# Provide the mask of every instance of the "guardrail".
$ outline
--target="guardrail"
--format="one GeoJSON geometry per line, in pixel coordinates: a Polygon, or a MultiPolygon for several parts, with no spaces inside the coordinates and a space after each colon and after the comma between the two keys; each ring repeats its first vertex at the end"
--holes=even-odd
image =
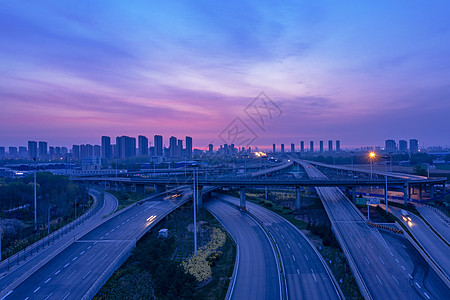
{"type": "Polygon", "coordinates": [[[376,227],[382,229],[393,232],[398,234],[402,234],[404,233],[403,230],[399,229],[400,228],[395,228],[388,226],[371,222],[372,221],[366,221],[366,223],[370,226],[376,227]]]}

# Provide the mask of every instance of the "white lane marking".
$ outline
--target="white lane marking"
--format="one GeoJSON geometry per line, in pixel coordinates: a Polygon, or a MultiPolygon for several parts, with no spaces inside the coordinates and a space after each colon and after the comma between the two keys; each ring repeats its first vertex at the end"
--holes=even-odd
{"type": "Polygon", "coordinates": [[[300,248],[301,248],[303,247],[299,244],[301,243],[297,243],[300,248]]]}
{"type": "Polygon", "coordinates": [[[429,295],[428,294],[424,292],[424,296],[425,295],[427,299],[431,299],[429,295]]]}
{"type": "Polygon", "coordinates": [[[91,269],[85,276],[84,274],[83,280],[91,273],[91,269]]]}
{"type": "Polygon", "coordinates": [[[114,227],[112,230],[111,228],[111,232],[114,232],[115,231],[114,227]]]}
{"type": "Polygon", "coordinates": [[[366,260],[367,264],[371,264],[370,263],[366,256],[364,256],[365,260],[366,260]]]}
{"type": "Polygon", "coordinates": [[[83,251],[79,254],[82,255],[86,252],[84,251],[83,251]]]}
{"type": "Polygon", "coordinates": [[[402,266],[400,267],[404,270],[406,270],[404,266],[402,266]]]}
{"type": "Polygon", "coordinates": [[[381,284],[383,285],[380,279],[376,273],[376,276],[378,280],[380,283],[381,284]]]}
{"type": "Polygon", "coordinates": [[[275,230],[278,231],[279,231],[278,228],[275,227],[275,230]]]}
{"type": "Polygon", "coordinates": [[[65,300],[70,294],[70,292],[67,294],[66,295],[62,300],[65,300]]]}
{"type": "Polygon", "coordinates": [[[370,242],[368,243],[371,248],[373,248],[373,246],[370,242]]]}
{"type": "Polygon", "coordinates": [[[350,234],[353,238],[353,234],[352,231],[349,231],[350,234]]]}
{"type": "Polygon", "coordinates": [[[120,225],[118,225],[117,224],[116,229],[120,227],[120,225]]]}
{"type": "Polygon", "coordinates": [[[105,236],[109,235],[109,233],[106,233],[105,236]]]}
{"type": "Polygon", "coordinates": [[[70,265],[70,263],[68,263],[63,267],[66,267],[70,265]]]}
{"type": "Polygon", "coordinates": [[[74,257],[72,261],[74,261],[79,257],[74,257]]]}
{"type": "Polygon", "coordinates": [[[415,284],[418,288],[422,288],[421,287],[416,281],[415,284]]]}
{"type": "Polygon", "coordinates": [[[56,275],[58,275],[61,271],[62,270],[58,270],[55,274],[56,275]]]}
{"type": "MultiPolygon", "coordinates": [[[[11,290],[1,299],[4,299],[8,296],[14,291],[12,290],[11,290]]],[[[26,298],[24,299],[26,300],[30,298],[28,297],[26,298]]]]}
{"type": "Polygon", "coordinates": [[[53,292],[49,294],[45,299],[46,300],[50,298],[52,296],[53,292]]]}
{"type": "Polygon", "coordinates": [[[123,225],[126,223],[124,222],[120,223],[123,225]]]}
{"type": "Polygon", "coordinates": [[[293,260],[296,261],[295,257],[296,256],[292,255],[293,260]]]}
{"type": "Polygon", "coordinates": [[[290,246],[287,242],[287,246],[290,250],[290,246]]]}
{"type": "Polygon", "coordinates": [[[105,238],[103,237],[103,236],[99,238],[101,239],[105,238]]]}
{"type": "Polygon", "coordinates": [[[297,269],[297,274],[300,274],[298,267],[297,269]]]}
{"type": "Polygon", "coordinates": [[[394,260],[398,263],[399,263],[399,260],[397,259],[394,260]]]}
{"type": "Polygon", "coordinates": [[[379,260],[383,263],[381,264],[385,264],[381,257],[379,255],[379,260]]]}
{"type": "Polygon", "coordinates": [[[398,286],[399,284],[399,283],[393,274],[392,276],[393,278],[397,284],[398,286]]]}
{"type": "Polygon", "coordinates": [[[315,283],[317,283],[317,282],[313,269],[311,268],[312,275],[314,279],[315,283]]]}
{"type": "Polygon", "coordinates": [[[306,260],[309,260],[307,255],[305,253],[304,257],[305,255],[306,260]]]}
{"type": "Polygon", "coordinates": [[[406,247],[403,243],[402,246],[402,247],[406,249],[406,247]]]}
{"type": "Polygon", "coordinates": [[[35,289],[33,293],[35,293],[41,288],[39,287],[36,289],[35,289]]]}
{"type": "Polygon", "coordinates": [[[86,249],[88,250],[93,246],[90,246],[86,249]]]}
{"type": "Polygon", "coordinates": [[[281,237],[284,239],[285,239],[283,235],[281,233],[281,237]]]}
{"type": "Polygon", "coordinates": [[[414,278],[410,275],[412,274],[408,274],[408,277],[409,275],[410,279],[412,279],[414,278]]]}
{"type": "Polygon", "coordinates": [[[358,242],[356,242],[357,247],[360,249],[361,249],[361,248],[358,242]]]}
{"type": "Polygon", "coordinates": [[[67,276],[67,279],[71,279],[69,278],[77,271],[73,271],[69,276],[68,278],[67,276]]]}
{"type": "Polygon", "coordinates": [[[92,259],[95,255],[95,254],[91,256],[88,260],[88,261],[92,259]]]}
{"type": "Polygon", "coordinates": [[[48,283],[51,279],[52,278],[48,278],[45,282],[46,283],[48,283]]]}
{"type": "Polygon", "coordinates": [[[98,241],[96,241],[95,240],[94,245],[98,243],[98,241]]]}
{"type": "MultiPolygon", "coordinates": [[[[3,298],[7,298],[5,297],[7,296],[11,293],[13,292],[11,291],[3,298]]],[[[28,300],[30,298],[28,297],[27,297],[23,300],[28,300]]]]}
{"type": "Polygon", "coordinates": [[[103,261],[108,255],[107,254],[100,260],[103,261]]]}

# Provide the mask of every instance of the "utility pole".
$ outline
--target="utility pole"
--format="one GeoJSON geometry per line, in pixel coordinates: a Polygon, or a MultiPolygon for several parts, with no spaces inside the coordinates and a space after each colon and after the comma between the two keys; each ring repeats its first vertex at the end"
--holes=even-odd
{"type": "Polygon", "coordinates": [[[197,204],[197,200],[198,194],[197,196],[198,190],[198,168],[195,168],[193,171],[193,181],[194,193],[193,197],[194,205],[194,251],[196,257],[197,255],[197,235],[196,216],[197,204]]]}

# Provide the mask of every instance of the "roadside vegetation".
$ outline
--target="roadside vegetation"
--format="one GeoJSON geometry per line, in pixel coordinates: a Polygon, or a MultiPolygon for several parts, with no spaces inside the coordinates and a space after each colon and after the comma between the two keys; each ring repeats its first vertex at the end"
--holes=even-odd
{"type": "Polygon", "coordinates": [[[140,240],[132,254],[120,269],[116,271],[98,293],[94,299],[224,299],[226,294],[235,263],[236,248],[233,240],[217,220],[207,211],[200,211],[198,215],[198,250],[197,257],[194,256],[193,225],[193,204],[189,202],[173,212],[164,220],[160,222],[140,240]],[[158,237],[158,231],[163,228],[168,228],[169,238],[158,237]]]}
{"type": "Polygon", "coordinates": [[[150,193],[154,192],[154,189],[149,189],[151,190],[146,190],[147,194],[145,195],[137,193],[131,192],[117,191],[119,192],[113,191],[109,191],[107,192],[115,196],[118,200],[118,206],[116,211],[119,211],[124,208],[141,200],[147,196],[149,192],[150,193]]]}
{"type": "Polygon", "coordinates": [[[48,231],[48,213],[50,206],[50,233],[62,227],[75,219],[75,205],[78,216],[82,215],[89,207],[92,202],[87,192],[87,186],[76,184],[68,180],[66,176],[53,175],[48,172],[37,172],[37,217],[38,229],[35,233],[34,212],[34,176],[29,176],[24,178],[12,179],[0,179],[0,223],[2,238],[2,259],[8,257],[18,252],[40,239],[46,236],[48,231]]]}

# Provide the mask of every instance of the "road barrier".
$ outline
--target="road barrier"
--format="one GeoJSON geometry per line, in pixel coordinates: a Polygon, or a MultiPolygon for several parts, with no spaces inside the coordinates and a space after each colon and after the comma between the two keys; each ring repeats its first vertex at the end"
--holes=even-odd
{"type": "Polygon", "coordinates": [[[404,233],[403,230],[399,229],[400,228],[395,228],[388,226],[371,222],[372,221],[366,221],[366,223],[370,226],[371,226],[386,230],[399,234],[403,234],[404,233]]]}

